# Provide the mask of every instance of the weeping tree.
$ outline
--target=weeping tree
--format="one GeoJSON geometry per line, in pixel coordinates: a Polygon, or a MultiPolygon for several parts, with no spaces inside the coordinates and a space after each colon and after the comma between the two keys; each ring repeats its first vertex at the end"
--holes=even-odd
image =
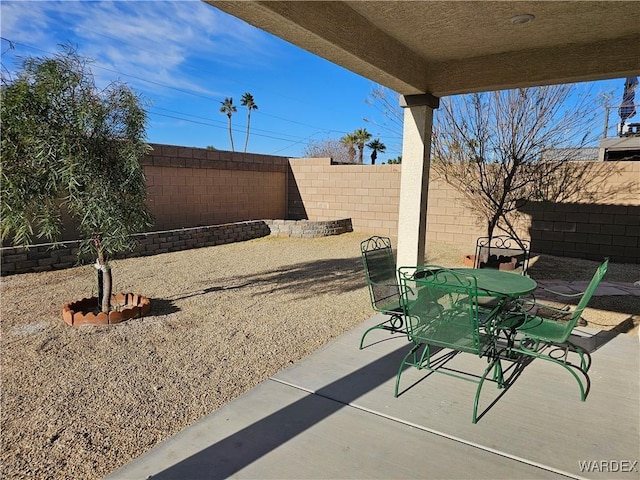
{"type": "Polygon", "coordinates": [[[151,217],[146,207],[146,184],[140,160],[150,149],[146,141],[146,114],[140,98],[123,83],[115,82],[99,89],[90,68],[90,61],[80,56],[71,47],[63,46],[62,51],[53,57],[29,57],[23,60],[14,79],[2,79],[1,130],[2,161],[1,166],[2,195],[0,206],[0,233],[3,241],[10,240],[15,245],[29,246],[35,237],[54,242],[61,236],[63,210],[68,213],[85,239],[81,243],[79,255],[90,253],[95,257],[98,271],[98,295],[102,311],[107,312],[110,308],[112,280],[109,258],[133,247],[131,234],[145,230],[151,225],[151,217]]]}
{"type": "Polygon", "coordinates": [[[498,230],[519,240],[517,223],[521,206],[530,201],[555,202],[591,200],[604,192],[590,181],[595,174],[604,178],[612,173],[610,166],[588,162],[567,162],[578,159],[582,148],[593,140],[595,110],[587,97],[578,96],[574,85],[558,85],[500,91],[447,98],[442,103],[434,124],[432,166],[439,176],[463,194],[467,205],[484,220],[489,238],[498,230]]]}

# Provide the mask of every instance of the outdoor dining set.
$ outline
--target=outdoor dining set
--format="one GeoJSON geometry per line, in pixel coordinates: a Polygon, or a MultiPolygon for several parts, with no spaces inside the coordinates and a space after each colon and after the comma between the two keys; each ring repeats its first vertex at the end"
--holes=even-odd
{"type": "Polygon", "coordinates": [[[472,422],[478,421],[478,405],[482,388],[487,379],[495,383],[500,390],[510,385],[504,373],[504,361],[522,370],[532,359],[543,359],[563,367],[578,383],[582,402],[588,394],[590,382],[588,372],[591,362],[589,353],[570,341],[570,335],[607,270],[608,258],[599,266],[585,291],[574,296],[552,291],[557,296],[580,297],[577,305],[558,308],[537,302],[534,295],[539,286],[528,274],[530,242],[505,236],[482,237],[477,240],[472,268],[447,268],[435,265],[396,266],[390,238],[375,236],[361,242],[361,254],[373,309],[385,315],[384,320],[365,331],[360,342],[360,349],[364,348],[367,335],[373,330],[382,329],[405,336],[410,344],[397,372],[395,383],[395,397],[399,395],[402,375],[408,366],[474,381],[477,385],[473,407],[472,422]],[[486,359],[487,365],[483,372],[464,372],[443,367],[449,357],[459,353],[469,353],[486,359]]]}

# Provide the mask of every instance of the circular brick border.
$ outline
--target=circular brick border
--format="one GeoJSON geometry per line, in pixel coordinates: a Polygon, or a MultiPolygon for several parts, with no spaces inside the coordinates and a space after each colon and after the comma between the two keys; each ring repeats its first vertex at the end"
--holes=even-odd
{"type": "Polygon", "coordinates": [[[99,301],[97,297],[90,297],[64,304],[62,310],[62,314],[64,322],[71,326],[90,325],[105,325],[116,324],[129,319],[140,317],[149,313],[151,306],[150,300],[142,295],[130,293],[118,293],[111,296],[111,305],[116,308],[107,313],[99,311],[99,301]]]}

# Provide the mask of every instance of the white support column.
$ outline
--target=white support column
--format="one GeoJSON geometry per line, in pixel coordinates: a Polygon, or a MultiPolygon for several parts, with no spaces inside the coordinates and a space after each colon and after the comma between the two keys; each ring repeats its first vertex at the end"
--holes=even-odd
{"type": "Polygon", "coordinates": [[[427,206],[433,113],[433,109],[439,106],[439,99],[430,95],[421,95],[401,97],[401,106],[405,107],[404,116],[402,162],[399,205],[397,267],[424,265],[426,228],[427,224],[427,206]]]}

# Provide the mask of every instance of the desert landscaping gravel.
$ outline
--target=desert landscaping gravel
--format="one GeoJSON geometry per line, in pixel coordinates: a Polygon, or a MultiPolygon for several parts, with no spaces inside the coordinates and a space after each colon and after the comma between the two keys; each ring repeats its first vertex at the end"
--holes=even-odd
{"type": "MultiPolygon", "coordinates": [[[[367,236],[355,233],[316,239],[265,238],[233,244],[117,261],[113,263],[114,290],[144,294],[152,300],[151,314],[113,326],[68,327],[61,319],[61,304],[95,294],[95,270],[90,266],[58,271],[8,276],[1,279],[1,401],[2,479],[97,479],[106,475],[281,370],[303,358],[372,315],[359,254],[359,242],[367,236]]],[[[589,325],[605,329],[637,326],[640,297],[617,297],[613,300],[602,297],[584,315],[589,325]]],[[[599,263],[542,256],[532,262],[531,277],[588,280],[599,263]]],[[[469,248],[428,244],[427,262],[459,267],[469,248]]],[[[605,280],[629,282],[640,280],[639,267],[613,264],[605,280]]]]}

